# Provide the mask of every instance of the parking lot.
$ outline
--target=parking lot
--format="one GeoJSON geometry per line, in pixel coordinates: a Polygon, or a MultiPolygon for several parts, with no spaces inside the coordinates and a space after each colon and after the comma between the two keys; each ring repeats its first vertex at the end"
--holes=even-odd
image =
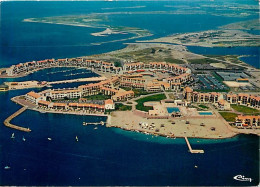
{"type": "Polygon", "coordinates": [[[224,90],[229,88],[226,86],[221,82],[216,79],[213,75],[209,74],[198,74],[195,78],[196,83],[197,83],[195,87],[197,87],[194,89],[207,90],[224,90]]]}

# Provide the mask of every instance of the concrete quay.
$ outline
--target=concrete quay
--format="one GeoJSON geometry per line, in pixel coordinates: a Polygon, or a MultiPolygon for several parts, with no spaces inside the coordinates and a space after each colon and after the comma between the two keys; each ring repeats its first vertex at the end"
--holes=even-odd
{"type": "Polygon", "coordinates": [[[68,80],[54,81],[46,83],[49,85],[56,84],[69,83],[78,82],[82,82],[97,81],[102,81],[108,79],[105,77],[91,77],[87,78],[83,78],[75,79],[68,80]]]}
{"type": "Polygon", "coordinates": [[[17,111],[10,116],[4,121],[4,125],[10,128],[11,128],[22,131],[26,132],[30,132],[32,131],[28,128],[21,127],[16,125],[11,124],[10,121],[22,113],[27,109],[27,107],[23,107],[17,111]]]}

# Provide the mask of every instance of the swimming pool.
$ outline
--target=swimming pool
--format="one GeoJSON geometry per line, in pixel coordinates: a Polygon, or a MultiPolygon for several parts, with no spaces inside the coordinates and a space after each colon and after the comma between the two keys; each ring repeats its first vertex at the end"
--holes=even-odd
{"type": "Polygon", "coordinates": [[[179,112],[180,112],[179,108],[177,107],[167,107],[168,114],[169,113],[171,113],[176,112],[174,113],[179,112]]]}
{"type": "Polygon", "coordinates": [[[211,112],[206,111],[208,112],[199,112],[199,115],[213,115],[213,113],[211,112]]]}

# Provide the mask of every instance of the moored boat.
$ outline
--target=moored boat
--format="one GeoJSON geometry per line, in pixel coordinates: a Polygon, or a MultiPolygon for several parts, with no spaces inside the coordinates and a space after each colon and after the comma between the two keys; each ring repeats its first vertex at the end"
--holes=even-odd
{"type": "Polygon", "coordinates": [[[8,170],[8,169],[12,168],[9,166],[5,166],[4,169],[8,170]]]}

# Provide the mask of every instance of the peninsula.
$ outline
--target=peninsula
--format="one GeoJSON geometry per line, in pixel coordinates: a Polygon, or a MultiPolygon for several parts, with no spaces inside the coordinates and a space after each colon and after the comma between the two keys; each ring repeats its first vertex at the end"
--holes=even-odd
{"type": "Polygon", "coordinates": [[[179,137],[208,138],[215,139],[232,137],[239,133],[250,133],[260,135],[260,118],[259,114],[260,102],[260,96],[256,94],[246,93],[225,93],[220,83],[212,76],[204,77],[200,76],[201,81],[205,83],[210,81],[218,86],[220,90],[217,92],[217,88],[213,91],[206,93],[199,91],[195,91],[196,85],[196,78],[186,64],[178,64],[163,62],[126,62],[121,66],[116,67],[115,63],[98,60],[83,58],[59,59],[48,59],[46,60],[22,63],[3,69],[1,75],[4,76],[14,77],[24,75],[31,71],[53,67],[76,67],[92,69],[102,75],[105,79],[97,83],[84,84],[75,88],[53,89],[47,89],[40,92],[31,91],[24,95],[13,97],[13,101],[29,109],[41,112],[83,115],[92,115],[107,116],[107,122],[105,122],[107,127],[116,127],[128,130],[157,135],[164,136],[171,138],[179,137]]]}
{"type": "Polygon", "coordinates": [[[259,35],[252,34],[246,31],[254,30],[259,32],[259,24],[258,20],[249,20],[251,21],[246,21],[235,23],[230,24],[222,26],[217,30],[211,30],[198,32],[186,33],[176,34],[152,40],[141,41],[139,42],[143,42],[154,43],[152,42],[161,43],[169,43],[190,46],[213,47],[227,47],[250,46],[259,46],[260,40],[259,35]]]}

